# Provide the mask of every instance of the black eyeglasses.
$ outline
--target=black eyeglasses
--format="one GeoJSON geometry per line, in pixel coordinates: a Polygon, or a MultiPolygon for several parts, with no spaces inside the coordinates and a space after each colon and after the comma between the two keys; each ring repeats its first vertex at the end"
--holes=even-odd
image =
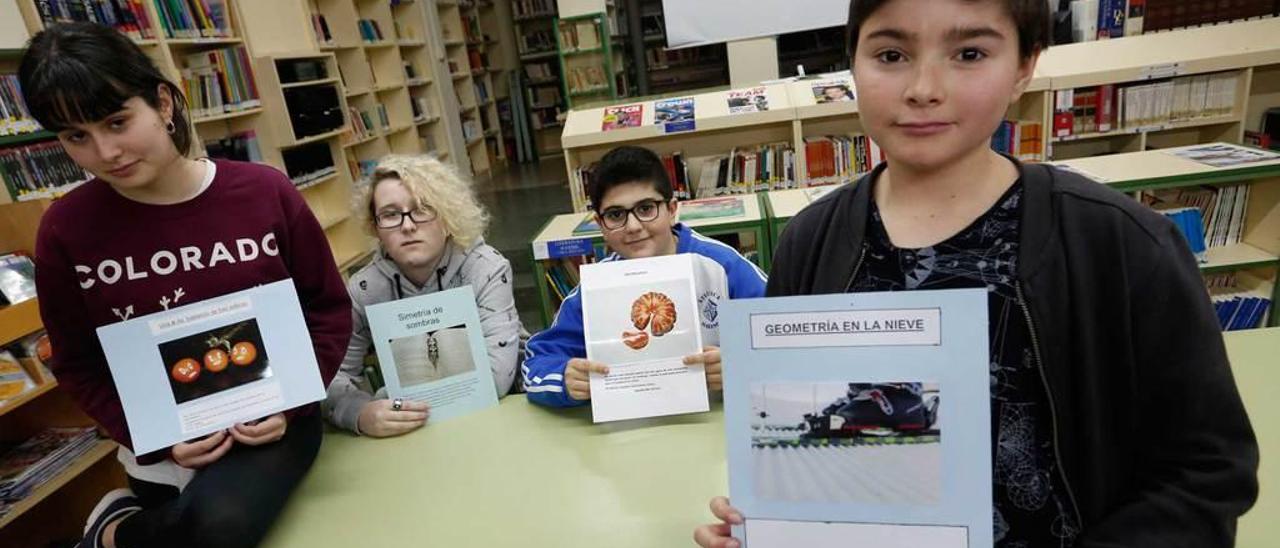
{"type": "Polygon", "coordinates": [[[610,230],[617,230],[625,226],[630,215],[634,214],[637,220],[643,223],[655,220],[661,212],[663,201],[650,199],[640,201],[630,208],[615,207],[607,209],[599,214],[603,228],[610,230]]]}
{"type": "Polygon", "coordinates": [[[422,206],[411,211],[404,212],[393,210],[386,210],[378,213],[375,218],[375,223],[378,228],[387,230],[396,229],[401,227],[406,217],[410,219],[416,224],[423,224],[433,222],[437,217],[437,212],[429,206],[422,206]]]}

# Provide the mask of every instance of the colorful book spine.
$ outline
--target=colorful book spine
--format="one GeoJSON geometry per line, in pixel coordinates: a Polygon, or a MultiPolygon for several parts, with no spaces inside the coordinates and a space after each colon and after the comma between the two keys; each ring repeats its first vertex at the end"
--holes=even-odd
{"type": "Polygon", "coordinates": [[[183,86],[194,118],[202,118],[261,106],[255,79],[248,61],[247,53],[243,47],[236,46],[189,55],[185,59],[185,67],[182,71],[183,86]]]}
{"type": "Polygon", "coordinates": [[[175,39],[226,38],[234,36],[229,19],[229,11],[225,0],[155,0],[154,4],[159,11],[159,16],[166,38],[175,39]]]}
{"type": "Polygon", "coordinates": [[[38,13],[42,21],[46,26],[62,22],[76,21],[97,23],[112,27],[135,40],[155,39],[155,35],[149,20],[140,0],[40,0],[36,3],[38,13]]]}
{"type": "Polygon", "coordinates": [[[64,193],[90,178],[89,174],[72,161],[58,141],[51,141],[0,150],[0,174],[13,202],[55,197],[64,193]]]}
{"type": "Polygon", "coordinates": [[[17,135],[38,132],[41,128],[28,111],[22,96],[20,84],[17,76],[13,74],[0,74],[0,136],[17,135]]]}

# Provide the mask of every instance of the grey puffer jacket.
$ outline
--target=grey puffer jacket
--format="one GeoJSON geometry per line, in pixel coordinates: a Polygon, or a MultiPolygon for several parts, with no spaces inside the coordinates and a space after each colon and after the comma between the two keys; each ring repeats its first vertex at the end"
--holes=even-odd
{"type": "Polygon", "coordinates": [[[371,348],[372,340],[365,310],[370,305],[471,285],[474,292],[497,393],[501,398],[511,389],[522,347],[528,336],[521,324],[514,302],[512,269],[508,260],[498,251],[481,240],[463,250],[451,240],[446,245],[444,256],[434,275],[421,287],[415,286],[384,253],[380,252],[374,260],[350,278],[348,288],[352,303],[353,331],[341,368],[328,388],[327,397],[322,406],[324,416],[338,427],[358,433],[358,416],[365,403],[386,397],[383,390],[374,395],[368,391],[363,378],[364,360],[371,348]]]}

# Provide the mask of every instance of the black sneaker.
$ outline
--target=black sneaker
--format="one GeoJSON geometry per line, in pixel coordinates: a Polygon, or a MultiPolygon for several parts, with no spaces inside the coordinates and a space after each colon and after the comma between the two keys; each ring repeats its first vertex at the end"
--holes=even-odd
{"type": "Polygon", "coordinates": [[[852,433],[885,434],[924,430],[929,426],[921,383],[850,383],[848,402],[834,413],[843,419],[841,429],[852,433]]]}
{"type": "Polygon", "coordinates": [[[107,493],[94,508],[90,515],[84,531],[84,536],[76,548],[102,548],[101,536],[104,529],[109,524],[141,510],[138,500],[130,489],[120,488],[107,493]]]}

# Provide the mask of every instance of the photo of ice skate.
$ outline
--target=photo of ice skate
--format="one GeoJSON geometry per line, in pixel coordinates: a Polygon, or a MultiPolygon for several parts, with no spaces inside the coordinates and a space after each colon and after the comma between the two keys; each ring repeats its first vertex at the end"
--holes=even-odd
{"type": "Polygon", "coordinates": [[[942,479],[941,427],[938,415],[940,392],[937,382],[779,382],[752,384],[751,393],[752,456],[756,495],[763,499],[794,502],[857,502],[891,504],[935,504],[941,499],[942,479]]]}

